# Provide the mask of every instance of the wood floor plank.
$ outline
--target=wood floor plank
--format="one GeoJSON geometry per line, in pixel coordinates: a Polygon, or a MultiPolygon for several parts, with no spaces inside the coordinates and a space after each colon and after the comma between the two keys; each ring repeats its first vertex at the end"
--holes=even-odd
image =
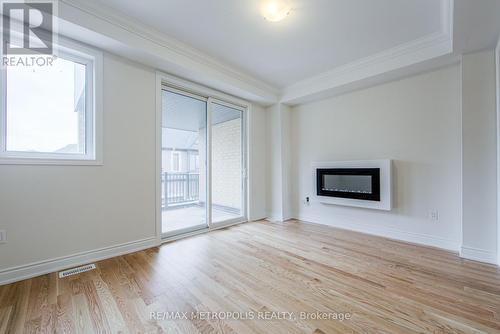
{"type": "Polygon", "coordinates": [[[10,322],[10,319],[12,315],[12,306],[10,306],[6,307],[0,308],[0,333],[7,333],[7,326],[10,322]]]}
{"type": "Polygon", "coordinates": [[[57,308],[56,331],[58,333],[76,333],[75,324],[75,312],[73,306],[72,299],[70,294],[64,293],[66,294],[60,294],[57,298],[57,308]]]}
{"type": "Polygon", "coordinates": [[[261,220],[169,243],[159,247],[98,262],[96,270],[61,279],[54,273],[0,287],[0,333],[297,333],[500,333],[500,271],[498,267],[464,260],[451,252],[324,226],[293,221],[279,224],[261,220]],[[350,317],[340,320],[341,315],[350,317]]]}

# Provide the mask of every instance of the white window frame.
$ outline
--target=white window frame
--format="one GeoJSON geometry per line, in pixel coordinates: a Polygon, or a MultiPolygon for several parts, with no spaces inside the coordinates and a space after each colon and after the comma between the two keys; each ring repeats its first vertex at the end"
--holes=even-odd
{"type": "Polygon", "coordinates": [[[85,153],[80,154],[8,151],[6,148],[7,130],[6,117],[7,113],[6,102],[6,85],[7,73],[6,69],[2,66],[0,76],[0,91],[2,102],[0,105],[0,165],[4,164],[27,165],[103,165],[102,144],[102,65],[103,59],[102,52],[83,44],[58,36],[58,45],[54,45],[54,49],[57,56],[64,59],[86,65],[86,82],[85,91],[86,95],[85,108],[85,153]]]}

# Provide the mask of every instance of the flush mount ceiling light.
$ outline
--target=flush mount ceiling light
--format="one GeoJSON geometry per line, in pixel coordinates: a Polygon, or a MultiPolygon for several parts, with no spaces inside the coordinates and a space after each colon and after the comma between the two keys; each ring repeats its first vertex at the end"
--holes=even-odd
{"type": "Polygon", "coordinates": [[[262,3],[261,10],[262,14],[266,20],[273,22],[277,22],[282,20],[289,15],[291,11],[291,7],[286,0],[267,0],[262,3]]]}

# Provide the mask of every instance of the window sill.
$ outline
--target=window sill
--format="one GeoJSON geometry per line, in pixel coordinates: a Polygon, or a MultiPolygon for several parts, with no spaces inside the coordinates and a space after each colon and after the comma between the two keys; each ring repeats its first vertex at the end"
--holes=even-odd
{"type": "Polygon", "coordinates": [[[0,165],[40,165],[63,166],[103,166],[103,160],[96,160],[74,159],[54,159],[32,158],[12,158],[0,157],[0,165]]]}

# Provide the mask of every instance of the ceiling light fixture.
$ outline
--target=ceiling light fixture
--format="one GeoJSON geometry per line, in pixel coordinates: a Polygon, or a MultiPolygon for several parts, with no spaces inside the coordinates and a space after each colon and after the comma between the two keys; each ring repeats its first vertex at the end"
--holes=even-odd
{"type": "Polygon", "coordinates": [[[282,20],[288,16],[291,12],[291,8],[287,1],[283,0],[268,0],[263,3],[261,8],[262,14],[266,20],[273,22],[277,22],[282,20]]]}

